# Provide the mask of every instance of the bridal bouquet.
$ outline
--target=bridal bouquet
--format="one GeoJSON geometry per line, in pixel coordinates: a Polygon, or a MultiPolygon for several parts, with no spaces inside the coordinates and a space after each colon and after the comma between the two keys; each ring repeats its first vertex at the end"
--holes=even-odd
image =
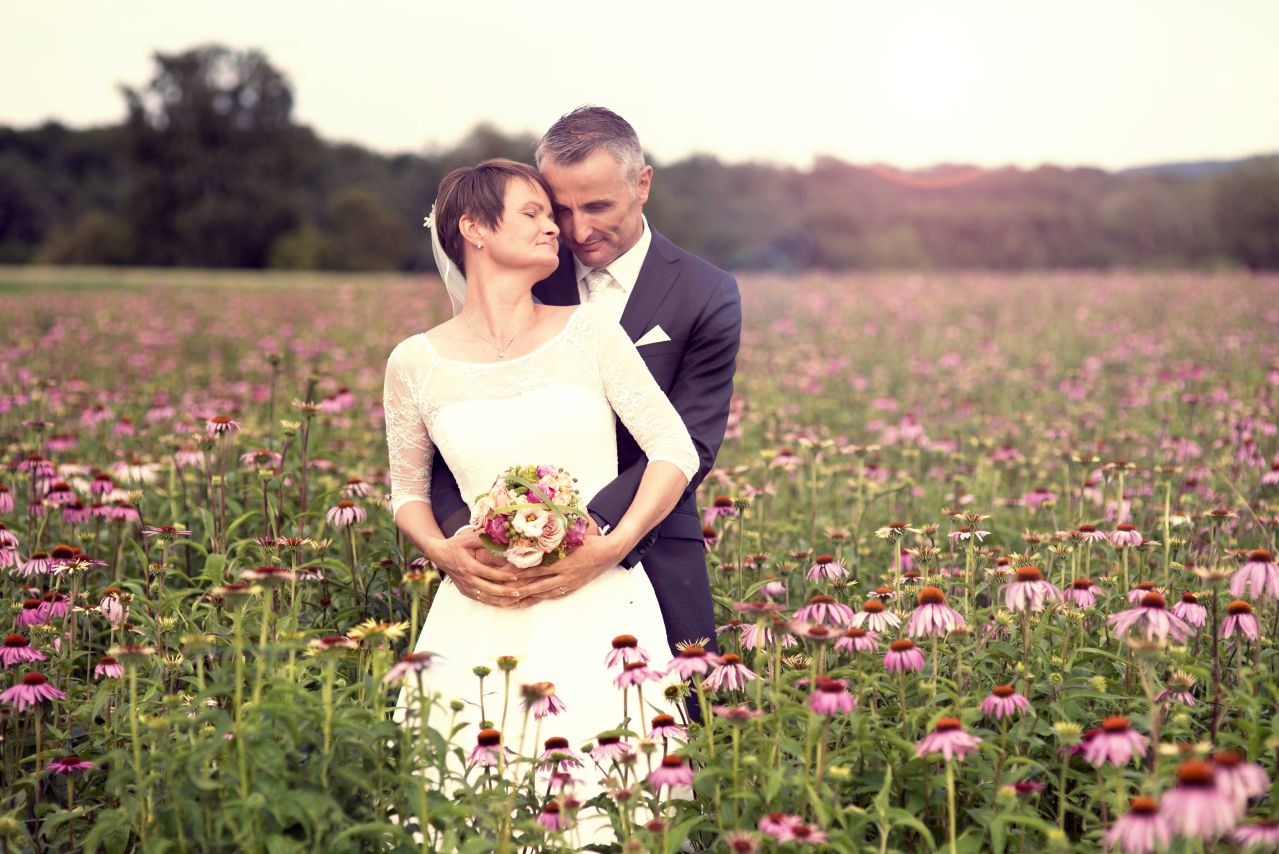
{"type": "Polygon", "coordinates": [[[478,497],[470,522],[488,549],[506,559],[511,565],[521,568],[553,564],[582,543],[588,526],[586,513],[571,475],[555,465],[513,466],[498,476],[490,490],[478,497]]]}

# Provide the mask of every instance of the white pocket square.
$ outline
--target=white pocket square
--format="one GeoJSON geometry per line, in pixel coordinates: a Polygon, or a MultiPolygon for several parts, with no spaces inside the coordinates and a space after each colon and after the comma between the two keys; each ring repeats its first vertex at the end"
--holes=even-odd
{"type": "Polygon", "coordinates": [[[638,347],[651,344],[670,341],[671,339],[663,329],[659,325],[654,327],[647,332],[634,345],[638,347]]]}

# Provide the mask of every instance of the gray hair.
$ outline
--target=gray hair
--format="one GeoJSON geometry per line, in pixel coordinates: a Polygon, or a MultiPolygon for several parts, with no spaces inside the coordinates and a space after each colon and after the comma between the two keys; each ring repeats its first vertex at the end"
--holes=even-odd
{"type": "Polygon", "coordinates": [[[540,141],[535,152],[536,163],[540,169],[544,161],[549,159],[565,165],[575,165],[599,150],[607,150],[622,168],[627,181],[633,181],[644,167],[644,156],[636,132],[626,120],[606,108],[594,106],[582,106],[563,116],[550,127],[540,141]]]}

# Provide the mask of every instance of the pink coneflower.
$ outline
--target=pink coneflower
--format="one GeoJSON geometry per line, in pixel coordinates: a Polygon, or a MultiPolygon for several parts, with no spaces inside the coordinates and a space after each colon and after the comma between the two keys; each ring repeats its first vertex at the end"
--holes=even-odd
{"type": "Polygon", "coordinates": [[[59,506],[71,503],[77,499],[76,494],[65,481],[57,481],[50,484],[49,485],[43,499],[54,505],[59,506]]]}
{"type": "Polygon", "coordinates": [[[663,757],[661,764],[648,775],[647,782],[652,788],[659,790],[664,786],[669,788],[676,786],[691,786],[693,782],[693,770],[686,764],[684,756],[669,754],[663,757]]]}
{"type": "Polygon", "coordinates": [[[743,664],[739,656],[732,653],[727,653],[720,657],[719,663],[704,680],[703,684],[709,690],[743,690],[747,682],[757,678],[756,674],[743,664]]]}
{"type": "Polygon", "coordinates": [[[887,610],[881,600],[873,598],[864,602],[862,609],[853,616],[851,624],[856,627],[865,628],[870,631],[881,633],[890,627],[900,627],[901,623],[900,618],[895,614],[887,610]]]}
{"type": "Polygon", "coordinates": [[[752,650],[770,647],[776,641],[784,648],[797,646],[799,642],[795,637],[785,631],[785,623],[775,621],[772,625],[750,624],[743,627],[741,637],[742,648],[752,650]]]}
{"type": "Polygon", "coordinates": [[[653,717],[651,723],[651,729],[648,734],[648,739],[687,739],[687,731],[685,727],[677,724],[673,716],[666,714],[660,714],[653,717]]]}
{"type": "Polygon", "coordinates": [[[561,813],[561,806],[555,799],[546,802],[536,819],[537,823],[551,832],[556,833],[564,831],[568,825],[561,813]]]}
{"type": "Polygon", "coordinates": [[[1237,631],[1251,641],[1259,640],[1260,628],[1259,623],[1250,604],[1242,600],[1234,600],[1227,607],[1227,615],[1222,622],[1220,631],[1223,639],[1231,637],[1237,631]]]}
{"type": "Polygon", "coordinates": [[[56,700],[65,699],[66,694],[48,682],[47,677],[39,673],[26,673],[21,682],[0,693],[0,703],[8,703],[14,706],[15,712],[21,712],[26,708],[47,700],[56,700]]]}
{"type": "Polygon", "coordinates": [[[329,509],[326,515],[326,521],[338,528],[345,528],[357,523],[363,523],[366,519],[366,511],[349,500],[340,500],[337,505],[329,509]]]}
{"type": "Polygon", "coordinates": [[[1022,566],[1016,569],[1015,580],[1004,587],[1005,605],[1010,611],[1026,611],[1037,612],[1043,610],[1046,602],[1050,600],[1059,600],[1063,597],[1057,587],[1044,579],[1041,569],[1035,566],[1022,566]]]}
{"type": "Polygon", "coordinates": [[[833,580],[847,575],[847,570],[830,555],[820,555],[815,558],[815,562],[806,573],[808,581],[833,580]]]}
{"type": "Polygon", "coordinates": [[[118,588],[111,587],[105,590],[98,606],[99,613],[112,625],[117,627],[128,619],[129,608],[119,598],[122,591],[118,588]]]}
{"type": "Polygon", "coordinates": [[[1090,524],[1083,524],[1078,527],[1077,532],[1082,540],[1087,543],[1100,542],[1108,542],[1109,538],[1106,533],[1100,531],[1094,526],[1090,524]]]}
{"type": "Polygon", "coordinates": [[[1158,593],[1151,592],[1144,595],[1138,607],[1122,611],[1108,617],[1107,622],[1114,627],[1117,636],[1121,637],[1133,629],[1144,630],[1145,641],[1157,640],[1164,641],[1170,636],[1177,642],[1183,641],[1195,632],[1193,628],[1184,621],[1167,611],[1164,597],[1158,593]]]}
{"type": "Polygon", "coordinates": [[[15,664],[47,659],[45,655],[31,647],[29,639],[25,636],[20,634],[9,634],[6,638],[3,646],[0,650],[0,666],[6,669],[15,664]]]}
{"type": "Polygon", "coordinates": [[[940,588],[930,586],[921,589],[918,595],[918,607],[910,614],[905,633],[912,637],[931,637],[943,636],[953,627],[966,624],[963,616],[945,603],[945,595],[940,588]]]}
{"type": "Polygon", "coordinates": [[[80,499],[62,506],[62,517],[64,522],[71,525],[82,525],[89,521],[91,516],[89,508],[82,503],[80,499]]]}
{"type": "Polygon", "coordinates": [[[1127,719],[1121,716],[1112,716],[1103,720],[1100,729],[1088,743],[1083,751],[1083,758],[1097,769],[1108,763],[1118,768],[1128,765],[1135,754],[1144,755],[1148,741],[1146,737],[1132,729],[1127,719]]]}
{"type": "Polygon", "coordinates": [[[705,676],[713,666],[718,665],[720,660],[718,656],[705,650],[701,644],[692,643],[684,646],[673,660],[667,670],[667,675],[674,674],[683,680],[688,680],[695,675],[705,676]]]}
{"type": "Polygon", "coordinates": [[[161,526],[147,526],[142,529],[142,534],[145,539],[155,538],[162,543],[169,542],[175,539],[189,537],[191,536],[191,531],[171,525],[163,525],[161,526]]]}
{"type": "Polygon", "coordinates": [[[42,598],[42,603],[45,610],[45,621],[52,619],[56,619],[65,616],[70,606],[70,600],[67,595],[57,591],[47,591],[42,598]]]}
{"type": "Polygon", "coordinates": [[[974,530],[971,526],[965,525],[957,528],[948,534],[948,540],[953,545],[972,540],[979,542],[984,541],[982,540],[992,532],[983,530],[974,530]]]}
{"type": "Polygon", "coordinates": [[[137,522],[141,521],[141,515],[139,511],[127,501],[122,499],[112,502],[108,509],[109,517],[113,522],[137,522]]]}
{"type": "Polygon", "coordinates": [[[94,670],[95,677],[102,678],[119,678],[123,676],[124,670],[123,666],[112,656],[107,655],[99,658],[94,670]]]}
{"type": "Polygon", "coordinates": [[[1254,848],[1266,851],[1279,851],[1279,822],[1269,821],[1258,821],[1237,827],[1232,834],[1232,838],[1235,844],[1245,849],[1254,848]]]}
{"type": "Polygon", "coordinates": [[[1079,608],[1093,607],[1096,603],[1098,586],[1089,578],[1081,577],[1074,579],[1069,587],[1064,592],[1064,600],[1079,608]]]}
{"type": "Polygon", "coordinates": [[[523,685],[521,691],[524,710],[536,719],[557,715],[565,711],[567,705],[557,696],[554,684],[550,682],[538,682],[536,683],[523,685]]]}
{"type": "Polygon", "coordinates": [[[1274,557],[1269,551],[1261,550],[1249,551],[1247,560],[1243,565],[1231,578],[1229,588],[1231,595],[1237,598],[1247,595],[1254,599],[1267,598],[1279,601],[1279,566],[1275,562],[1274,557]]]}
{"type": "Polygon", "coordinates": [[[434,654],[424,651],[422,652],[409,652],[398,662],[389,669],[383,678],[384,683],[391,684],[400,684],[407,678],[429,670],[433,662],[434,654]]]}
{"type": "Polygon", "coordinates": [[[78,755],[68,754],[48,762],[46,768],[49,773],[56,774],[69,774],[91,770],[97,766],[92,762],[82,760],[78,755]]]}
{"type": "Polygon", "coordinates": [[[837,651],[854,653],[871,652],[876,651],[879,637],[878,633],[870,632],[861,628],[851,627],[846,629],[842,636],[836,640],[835,647],[837,651]]]}
{"type": "Polygon", "coordinates": [[[1225,750],[1212,754],[1211,760],[1216,776],[1217,788],[1233,798],[1237,804],[1239,815],[1243,815],[1250,799],[1262,796],[1270,790],[1271,784],[1269,776],[1259,764],[1247,761],[1243,755],[1234,750],[1225,750]]]}
{"type": "Polygon", "coordinates": [[[1156,592],[1162,594],[1157,585],[1151,582],[1140,582],[1128,591],[1126,598],[1129,603],[1134,605],[1139,604],[1143,597],[1148,593],[1156,592]]]}
{"type": "Polygon", "coordinates": [[[791,828],[791,841],[803,844],[816,845],[824,845],[828,842],[828,838],[824,830],[816,825],[801,823],[791,828]]]}
{"type": "Polygon", "coordinates": [[[1191,674],[1174,670],[1169,679],[1169,684],[1156,696],[1155,701],[1159,703],[1180,703],[1188,707],[1192,707],[1196,704],[1193,694],[1193,690],[1196,680],[1191,674]]]}
{"type": "Polygon", "coordinates": [[[1160,814],[1168,820],[1175,834],[1181,837],[1209,840],[1227,833],[1236,825],[1238,818],[1236,803],[1230,795],[1218,788],[1213,767],[1206,762],[1191,760],[1181,764],[1176,771],[1176,786],[1163,796],[1160,806],[1160,814]]]}
{"type": "Polygon", "coordinates": [[[1186,591],[1182,595],[1177,604],[1171,609],[1171,613],[1191,626],[1196,628],[1200,628],[1206,625],[1207,617],[1207,609],[1199,603],[1196,594],[1186,591]]]}
{"type": "MultiPolygon", "coordinates": [[[[7,527],[3,522],[0,522],[0,548],[16,548],[18,545],[18,539],[7,527]]],[[[0,512],[6,512],[1,507],[0,512]]]]}
{"type": "Polygon", "coordinates": [[[20,577],[29,578],[41,575],[48,575],[53,571],[54,561],[48,553],[43,551],[38,551],[32,553],[19,569],[17,573],[20,577]]]}
{"type": "Polygon", "coordinates": [[[466,759],[469,764],[478,767],[493,767],[499,764],[501,751],[505,750],[501,743],[502,739],[499,731],[495,729],[482,729],[477,735],[477,743],[466,759]]]}
{"type": "Polygon", "coordinates": [[[24,602],[15,621],[16,627],[20,629],[35,625],[40,625],[47,622],[47,610],[42,599],[36,598],[28,598],[24,602]]]}
{"type": "Polygon", "coordinates": [[[712,550],[719,540],[719,535],[717,530],[712,526],[703,526],[702,533],[704,544],[707,550],[712,550]]]}
{"type": "Polygon", "coordinates": [[[1024,712],[1030,709],[1030,702],[1026,697],[1016,692],[1011,683],[994,687],[989,695],[982,701],[981,708],[984,715],[998,720],[1018,712],[1024,712]]]}
{"type": "Polygon", "coordinates": [[[756,854],[760,849],[760,842],[756,835],[747,831],[726,831],[722,836],[726,849],[734,854],[756,854]]]}
{"type": "Polygon", "coordinates": [[[899,672],[916,671],[921,670],[925,662],[925,657],[922,651],[909,639],[900,639],[892,642],[889,650],[885,655],[883,660],[886,668],[889,672],[899,672]]]}
{"type": "Polygon", "coordinates": [[[817,677],[816,682],[816,689],[810,697],[809,706],[812,711],[819,715],[828,715],[849,714],[853,712],[858,704],[857,698],[847,691],[847,684],[846,680],[824,677],[817,677]]]}
{"type": "Polygon", "coordinates": [[[114,482],[110,475],[104,472],[96,472],[90,484],[89,491],[92,496],[99,497],[110,494],[115,488],[114,482]]]}
{"type": "Polygon", "coordinates": [[[1146,854],[1167,848],[1171,840],[1171,827],[1166,818],[1160,815],[1159,802],[1153,798],[1142,796],[1131,799],[1129,812],[1119,818],[1104,836],[1104,844],[1107,849],[1118,850],[1132,854],[1146,854]]]}
{"type": "Polygon", "coordinates": [[[279,453],[266,449],[254,449],[241,454],[239,458],[241,464],[245,466],[254,466],[258,468],[278,468],[282,462],[282,458],[279,453]]]}
{"type": "Polygon", "coordinates": [[[966,733],[959,718],[949,717],[942,717],[935,723],[933,731],[917,742],[915,748],[915,755],[920,758],[940,752],[946,761],[957,759],[962,760],[977,750],[982,738],[966,733]]]}
{"type": "Polygon", "coordinates": [[[239,422],[233,420],[227,416],[214,416],[206,421],[206,433],[210,436],[217,436],[226,435],[238,431],[241,426],[239,422]]]}
{"type": "Polygon", "coordinates": [[[804,825],[803,819],[799,816],[775,812],[762,816],[757,825],[761,832],[779,842],[788,842],[795,838],[793,832],[795,828],[804,825]]]}
{"type": "Polygon", "coordinates": [[[615,637],[612,641],[612,649],[605,659],[606,665],[610,667],[620,664],[625,664],[637,661],[647,662],[649,658],[648,653],[638,646],[637,640],[633,635],[624,634],[615,637]]]}
{"type": "Polygon", "coordinates": [[[765,713],[761,710],[752,709],[749,705],[742,704],[734,706],[712,705],[712,714],[734,723],[742,723],[760,717],[765,713]]]}
{"type": "Polygon", "coordinates": [[[711,505],[703,512],[703,527],[709,527],[717,519],[721,517],[733,518],[740,514],[732,497],[721,495],[715,497],[711,505]]]}
{"type": "Polygon", "coordinates": [[[802,607],[796,612],[795,619],[801,622],[811,622],[837,626],[848,626],[854,618],[854,612],[850,607],[838,602],[831,596],[824,594],[819,594],[812,597],[809,604],[802,607]]]}
{"type": "Polygon", "coordinates": [[[1135,548],[1141,545],[1143,541],[1141,534],[1137,531],[1134,525],[1127,523],[1123,523],[1116,526],[1116,530],[1110,534],[1109,538],[1112,545],[1118,548],[1135,548]]]}
{"type": "Polygon", "coordinates": [[[662,680],[664,673],[649,667],[647,662],[643,660],[637,660],[625,664],[622,671],[614,680],[616,687],[624,690],[634,686],[641,685],[646,682],[662,680]]]}
{"type": "Polygon", "coordinates": [[[14,507],[13,494],[6,485],[0,484],[0,513],[11,513],[14,507]]]}
{"type": "Polygon", "coordinates": [[[600,735],[596,744],[589,752],[591,757],[597,764],[603,761],[618,760],[622,759],[632,752],[631,746],[618,735],[614,734],[600,735]]]}
{"type": "Polygon", "coordinates": [[[18,470],[31,473],[38,479],[50,479],[56,476],[55,468],[52,462],[36,454],[29,454],[23,461],[18,464],[18,470]]]}
{"type": "Polygon", "coordinates": [[[563,737],[554,736],[544,740],[544,750],[538,758],[541,764],[550,768],[552,772],[560,772],[570,768],[582,768],[584,763],[581,756],[572,750],[567,739],[563,737]]]}

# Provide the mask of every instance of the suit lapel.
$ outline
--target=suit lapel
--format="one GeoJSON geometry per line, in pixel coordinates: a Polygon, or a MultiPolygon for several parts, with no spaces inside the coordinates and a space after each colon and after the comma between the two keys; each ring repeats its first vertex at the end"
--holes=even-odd
{"type": "Polygon", "coordinates": [[[653,230],[650,247],[621,318],[621,325],[633,341],[638,340],[645,332],[650,321],[673,287],[679,275],[678,259],[673,246],[665,237],[653,230]]]}
{"type": "Polygon", "coordinates": [[[571,305],[580,303],[580,294],[576,280],[574,262],[570,251],[561,245],[559,266],[552,274],[534,286],[533,293],[542,303],[550,305],[571,305]]]}

